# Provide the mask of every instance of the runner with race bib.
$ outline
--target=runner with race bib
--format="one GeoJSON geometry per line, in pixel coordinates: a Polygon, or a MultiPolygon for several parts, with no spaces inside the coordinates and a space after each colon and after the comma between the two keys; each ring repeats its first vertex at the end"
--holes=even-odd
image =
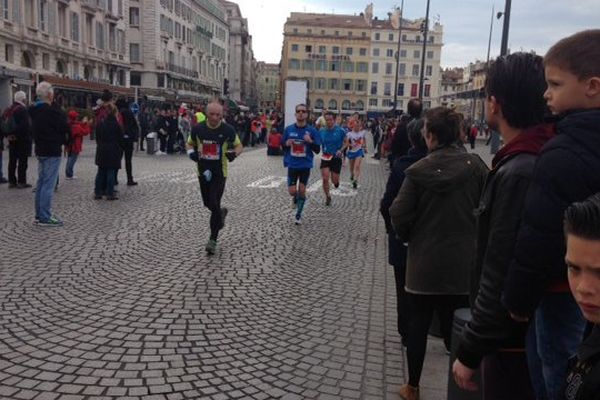
{"type": "Polygon", "coordinates": [[[341,168],[342,170],[342,150],[344,143],[344,139],[346,134],[342,128],[335,124],[336,117],[334,113],[329,111],[325,113],[325,126],[320,129],[321,140],[323,148],[323,152],[321,156],[321,162],[320,166],[324,191],[326,198],[325,203],[328,207],[331,203],[330,186],[330,177],[335,189],[339,187],[341,168]]]}
{"type": "Polygon", "coordinates": [[[363,120],[357,119],[354,124],[352,130],[347,133],[345,147],[347,147],[347,156],[350,166],[351,178],[352,185],[355,190],[358,186],[358,181],[360,174],[361,162],[367,152],[366,132],[363,128],[363,120]]]}

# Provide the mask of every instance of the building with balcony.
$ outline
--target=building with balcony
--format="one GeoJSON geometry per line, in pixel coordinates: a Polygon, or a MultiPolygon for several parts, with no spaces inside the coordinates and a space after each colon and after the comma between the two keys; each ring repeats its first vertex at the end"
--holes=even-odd
{"type": "MultiPolygon", "coordinates": [[[[315,112],[329,110],[348,114],[355,111],[366,112],[369,74],[370,50],[370,34],[371,28],[369,19],[363,16],[299,13],[291,13],[284,26],[284,39],[281,66],[281,81],[292,80],[306,80],[308,85],[308,106],[315,112]]],[[[281,84],[281,98],[285,99],[285,85],[281,84]]]]}
{"type": "MultiPolygon", "coordinates": [[[[404,110],[409,100],[419,96],[419,90],[424,36],[421,30],[424,19],[411,21],[403,19],[401,27],[396,29],[392,26],[391,19],[381,20],[374,18],[371,22],[371,55],[368,88],[368,110],[381,112],[390,111],[394,106],[394,90],[397,90],[397,110],[404,110]],[[396,77],[396,62],[398,58],[398,83],[395,89],[396,77]],[[401,38],[399,55],[398,53],[398,42],[401,38]]],[[[424,108],[430,108],[437,105],[439,87],[441,54],[443,33],[443,28],[439,23],[435,23],[428,31],[425,55],[423,98],[424,108]]]]}
{"type": "Polygon", "coordinates": [[[258,94],[258,107],[263,110],[279,108],[278,99],[280,83],[279,66],[278,64],[271,64],[263,62],[258,62],[256,70],[258,94]]]}
{"type": "Polygon", "coordinates": [[[229,97],[237,102],[241,102],[247,105],[256,106],[256,99],[255,72],[254,67],[256,62],[254,58],[252,47],[252,37],[249,33],[247,19],[242,16],[241,11],[238,4],[228,1],[223,0],[222,3],[226,9],[230,32],[229,41],[229,97]]]}
{"type": "Polygon", "coordinates": [[[15,0],[0,2],[0,57],[2,64],[0,75],[0,108],[12,101],[12,94],[17,90],[24,90],[33,99],[35,82],[46,80],[53,84],[57,90],[55,98],[66,105],[89,106],[95,101],[93,97],[105,88],[128,95],[129,73],[129,56],[127,45],[128,0],[15,0]]]}
{"type": "Polygon", "coordinates": [[[222,93],[224,78],[228,76],[229,31],[225,9],[218,0],[129,0],[129,13],[128,49],[131,65],[131,86],[140,88],[144,94],[163,97],[171,101],[192,102],[203,101],[222,93]]]}

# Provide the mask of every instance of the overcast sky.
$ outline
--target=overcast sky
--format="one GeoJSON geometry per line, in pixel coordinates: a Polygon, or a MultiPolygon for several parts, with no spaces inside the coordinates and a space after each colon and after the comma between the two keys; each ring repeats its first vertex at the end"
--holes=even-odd
{"type": "MultiPolygon", "coordinates": [[[[600,0],[513,0],[510,21],[509,48],[513,51],[534,50],[539,54],[544,54],[553,43],[563,37],[581,30],[600,27],[600,0]]],[[[431,0],[430,18],[435,21],[438,17],[444,28],[444,43],[441,62],[442,66],[463,66],[478,59],[485,60],[486,55],[492,6],[498,11],[504,11],[504,0],[431,0]]],[[[369,1],[349,0],[232,0],[238,2],[244,17],[248,18],[250,33],[253,37],[253,48],[256,60],[276,63],[280,61],[283,38],[282,33],[284,23],[291,12],[308,12],[346,14],[358,14],[364,10],[369,1]]],[[[405,18],[413,19],[425,16],[426,0],[404,0],[405,18]]],[[[401,4],[401,0],[374,0],[374,14],[380,18],[387,18],[387,13],[401,4]]],[[[502,29],[502,19],[498,20],[494,18],[491,52],[492,58],[499,53],[502,29]]]]}

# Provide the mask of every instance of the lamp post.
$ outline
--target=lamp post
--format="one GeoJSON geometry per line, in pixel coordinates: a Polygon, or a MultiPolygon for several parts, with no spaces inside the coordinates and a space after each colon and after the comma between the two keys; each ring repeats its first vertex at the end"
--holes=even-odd
{"type": "Polygon", "coordinates": [[[420,75],[419,92],[419,99],[421,102],[423,98],[424,84],[425,60],[426,47],[427,45],[428,27],[428,23],[430,4],[430,0],[427,0],[426,14],[425,19],[423,23],[422,29],[423,33],[423,41],[421,63],[420,75]]]}
{"type": "MultiPolygon", "coordinates": [[[[508,40],[509,28],[510,18],[511,4],[512,0],[505,0],[505,7],[504,14],[503,27],[500,56],[505,56],[508,52],[508,40]]],[[[500,12],[499,15],[500,17],[500,12]]]]}
{"type": "Polygon", "coordinates": [[[396,57],[395,83],[394,90],[394,98],[393,111],[395,112],[397,109],[398,87],[399,73],[400,54],[402,35],[402,26],[403,10],[404,0],[402,0],[401,5],[399,19],[399,32],[398,43],[396,57]]]}

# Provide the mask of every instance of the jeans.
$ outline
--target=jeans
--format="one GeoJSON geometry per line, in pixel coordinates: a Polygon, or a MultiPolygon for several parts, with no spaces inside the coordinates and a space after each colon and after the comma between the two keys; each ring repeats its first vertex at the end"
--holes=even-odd
{"type": "Polygon", "coordinates": [[[42,222],[47,222],[52,216],[51,208],[53,195],[58,179],[61,157],[38,157],[38,178],[36,186],[35,201],[35,216],[42,222]]]}
{"type": "Polygon", "coordinates": [[[569,358],[574,355],[582,341],[585,328],[585,321],[577,304],[570,293],[548,293],[544,298],[536,311],[527,335],[527,356],[532,384],[538,400],[557,400],[565,398],[562,392],[565,385],[569,358]]]}
{"type": "Polygon", "coordinates": [[[115,178],[117,169],[111,169],[98,167],[98,169],[95,181],[95,195],[100,196],[105,195],[110,197],[115,195],[114,194],[115,178]]]}
{"type": "Polygon", "coordinates": [[[75,175],[73,169],[78,157],[78,153],[69,153],[67,160],[65,173],[67,178],[71,178],[75,175]]]}

